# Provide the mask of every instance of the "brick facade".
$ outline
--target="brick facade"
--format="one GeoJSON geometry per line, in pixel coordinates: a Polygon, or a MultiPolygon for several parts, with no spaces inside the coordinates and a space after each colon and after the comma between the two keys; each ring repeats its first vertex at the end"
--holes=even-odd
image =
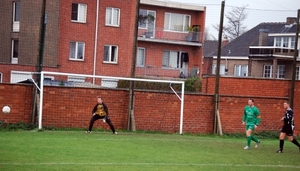
{"type": "MultiPolygon", "coordinates": [[[[244,78],[226,78],[222,77],[220,80],[220,114],[223,132],[228,133],[244,132],[244,127],[241,123],[243,109],[247,103],[248,98],[254,98],[255,104],[260,110],[262,117],[262,121],[258,131],[278,131],[282,124],[280,120],[284,113],[283,102],[288,100],[290,81],[284,80],[268,80],[244,78]]],[[[124,90],[75,88],[65,87],[44,87],[43,126],[69,127],[86,128],[88,125],[92,108],[95,104],[96,100],[96,96],[101,95],[108,106],[110,115],[116,129],[123,130],[127,129],[128,107],[128,91],[124,90]]],[[[179,132],[180,106],[180,102],[174,94],[169,92],[149,92],[135,91],[135,100],[134,111],[136,126],[136,130],[144,130],[159,131],[171,133],[179,132]]],[[[203,94],[185,94],[183,129],[184,133],[213,133],[214,107],[214,77],[207,77],[203,79],[203,94]]],[[[9,104],[12,109],[11,113],[6,115],[0,114],[0,121],[10,123],[25,121],[23,122],[30,122],[31,118],[32,100],[32,86],[27,85],[7,84],[0,84],[0,107],[9,104]]],[[[300,108],[297,103],[300,99],[300,85],[297,81],[295,88],[294,104],[296,135],[299,131],[300,119],[298,115],[300,108]]],[[[95,127],[109,130],[109,126],[100,122],[96,122],[95,127]]]]}

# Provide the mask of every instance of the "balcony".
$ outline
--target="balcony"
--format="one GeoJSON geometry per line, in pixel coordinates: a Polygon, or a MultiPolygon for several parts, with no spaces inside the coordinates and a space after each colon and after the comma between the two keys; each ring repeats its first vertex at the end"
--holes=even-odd
{"type": "Polygon", "coordinates": [[[191,46],[195,46],[200,47],[202,46],[201,39],[201,32],[187,32],[167,31],[162,28],[147,29],[143,29],[139,28],[138,31],[138,41],[154,42],[159,43],[173,44],[191,46]]]}
{"type": "MultiPolygon", "coordinates": [[[[252,58],[275,58],[289,59],[294,57],[294,49],[282,47],[278,47],[264,46],[250,46],[249,49],[249,57],[252,58]]],[[[298,51],[297,52],[298,54],[298,51]]]]}

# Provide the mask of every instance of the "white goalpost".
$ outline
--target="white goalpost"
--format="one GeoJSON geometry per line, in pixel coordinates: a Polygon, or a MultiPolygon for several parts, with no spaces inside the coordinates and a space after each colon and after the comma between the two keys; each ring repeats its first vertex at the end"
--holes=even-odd
{"type": "MultiPolygon", "coordinates": [[[[44,98],[44,86],[53,86],[76,87],[99,88],[103,87],[112,89],[117,88],[117,82],[121,80],[126,81],[143,82],[162,83],[169,84],[169,87],[179,100],[180,104],[179,133],[182,134],[183,132],[183,120],[184,112],[183,114],[184,106],[184,93],[185,82],[178,80],[168,80],[146,79],[137,78],[115,77],[108,76],[92,75],[78,74],[66,73],[54,72],[42,71],[40,74],[40,80],[41,80],[39,89],[40,91],[39,105],[38,116],[38,129],[43,129],[43,108],[45,107],[44,98]],[[181,85],[181,92],[179,95],[176,91],[172,86],[172,84],[177,84],[181,85]]],[[[178,124],[177,127],[178,130],[178,124]]],[[[162,104],[165,105],[167,104],[162,104]]]]}

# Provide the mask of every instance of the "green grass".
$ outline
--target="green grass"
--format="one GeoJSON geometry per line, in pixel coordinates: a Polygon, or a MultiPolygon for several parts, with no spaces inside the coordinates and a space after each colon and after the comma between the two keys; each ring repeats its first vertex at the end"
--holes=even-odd
{"type": "Polygon", "coordinates": [[[261,139],[261,146],[255,150],[253,142],[251,150],[243,150],[245,143],[245,138],[236,138],[209,136],[205,136],[166,134],[136,133],[121,132],[117,135],[107,132],[94,131],[92,134],[86,134],[81,131],[43,131],[39,132],[29,131],[0,131],[0,170],[8,170],[12,171],[17,170],[27,171],[40,170],[44,171],[53,170],[74,171],[97,170],[148,171],[169,170],[176,171],[183,170],[187,171],[192,170],[197,171],[201,170],[218,171],[231,171],[266,170],[264,171],[300,170],[300,154],[296,146],[286,140],[285,145],[284,153],[280,154],[274,153],[278,148],[278,140],[274,139],[261,139]]]}

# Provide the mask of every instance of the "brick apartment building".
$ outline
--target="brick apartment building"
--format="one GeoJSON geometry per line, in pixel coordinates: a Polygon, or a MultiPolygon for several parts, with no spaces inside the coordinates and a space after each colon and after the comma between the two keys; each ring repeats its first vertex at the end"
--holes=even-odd
{"type": "MultiPolygon", "coordinates": [[[[28,72],[39,71],[42,62],[42,69],[46,71],[64,72],[69,73],[95,75],[117,76],[128,77],[131,70],[133,46],[135,40],[134,33],[136,10],[135,0],[82,0],[78,1],[70,0],[45,0],[45,7],[46,19],[44,48],[40,49],[43,22],[43,0],[0,0],[0,14],[6,17],[1,17],[0,36],[1,41],[0,70],[0,82],[18,82],[26,79],[31,76],[28,72]],[[44,55],[39,55],[42,50],[44,55]]],[[[136,65],[136,76],[174,77],[178,78],[180,74],[184,77],[199,75],[201,71],[203,33],[205,26],[205,7],[154,0],[140,0],[139,18],[146,19],[147,16],[152,16],[152,20],[143,20],[139,22],[136,65]],[[187,30],[194,25],[193,33],[187,30]],[[186,39],[191,34],[192,40],[186,39]]],[[[88,81],[83,78],[67,78],[73,81],[88,81]]]]}

